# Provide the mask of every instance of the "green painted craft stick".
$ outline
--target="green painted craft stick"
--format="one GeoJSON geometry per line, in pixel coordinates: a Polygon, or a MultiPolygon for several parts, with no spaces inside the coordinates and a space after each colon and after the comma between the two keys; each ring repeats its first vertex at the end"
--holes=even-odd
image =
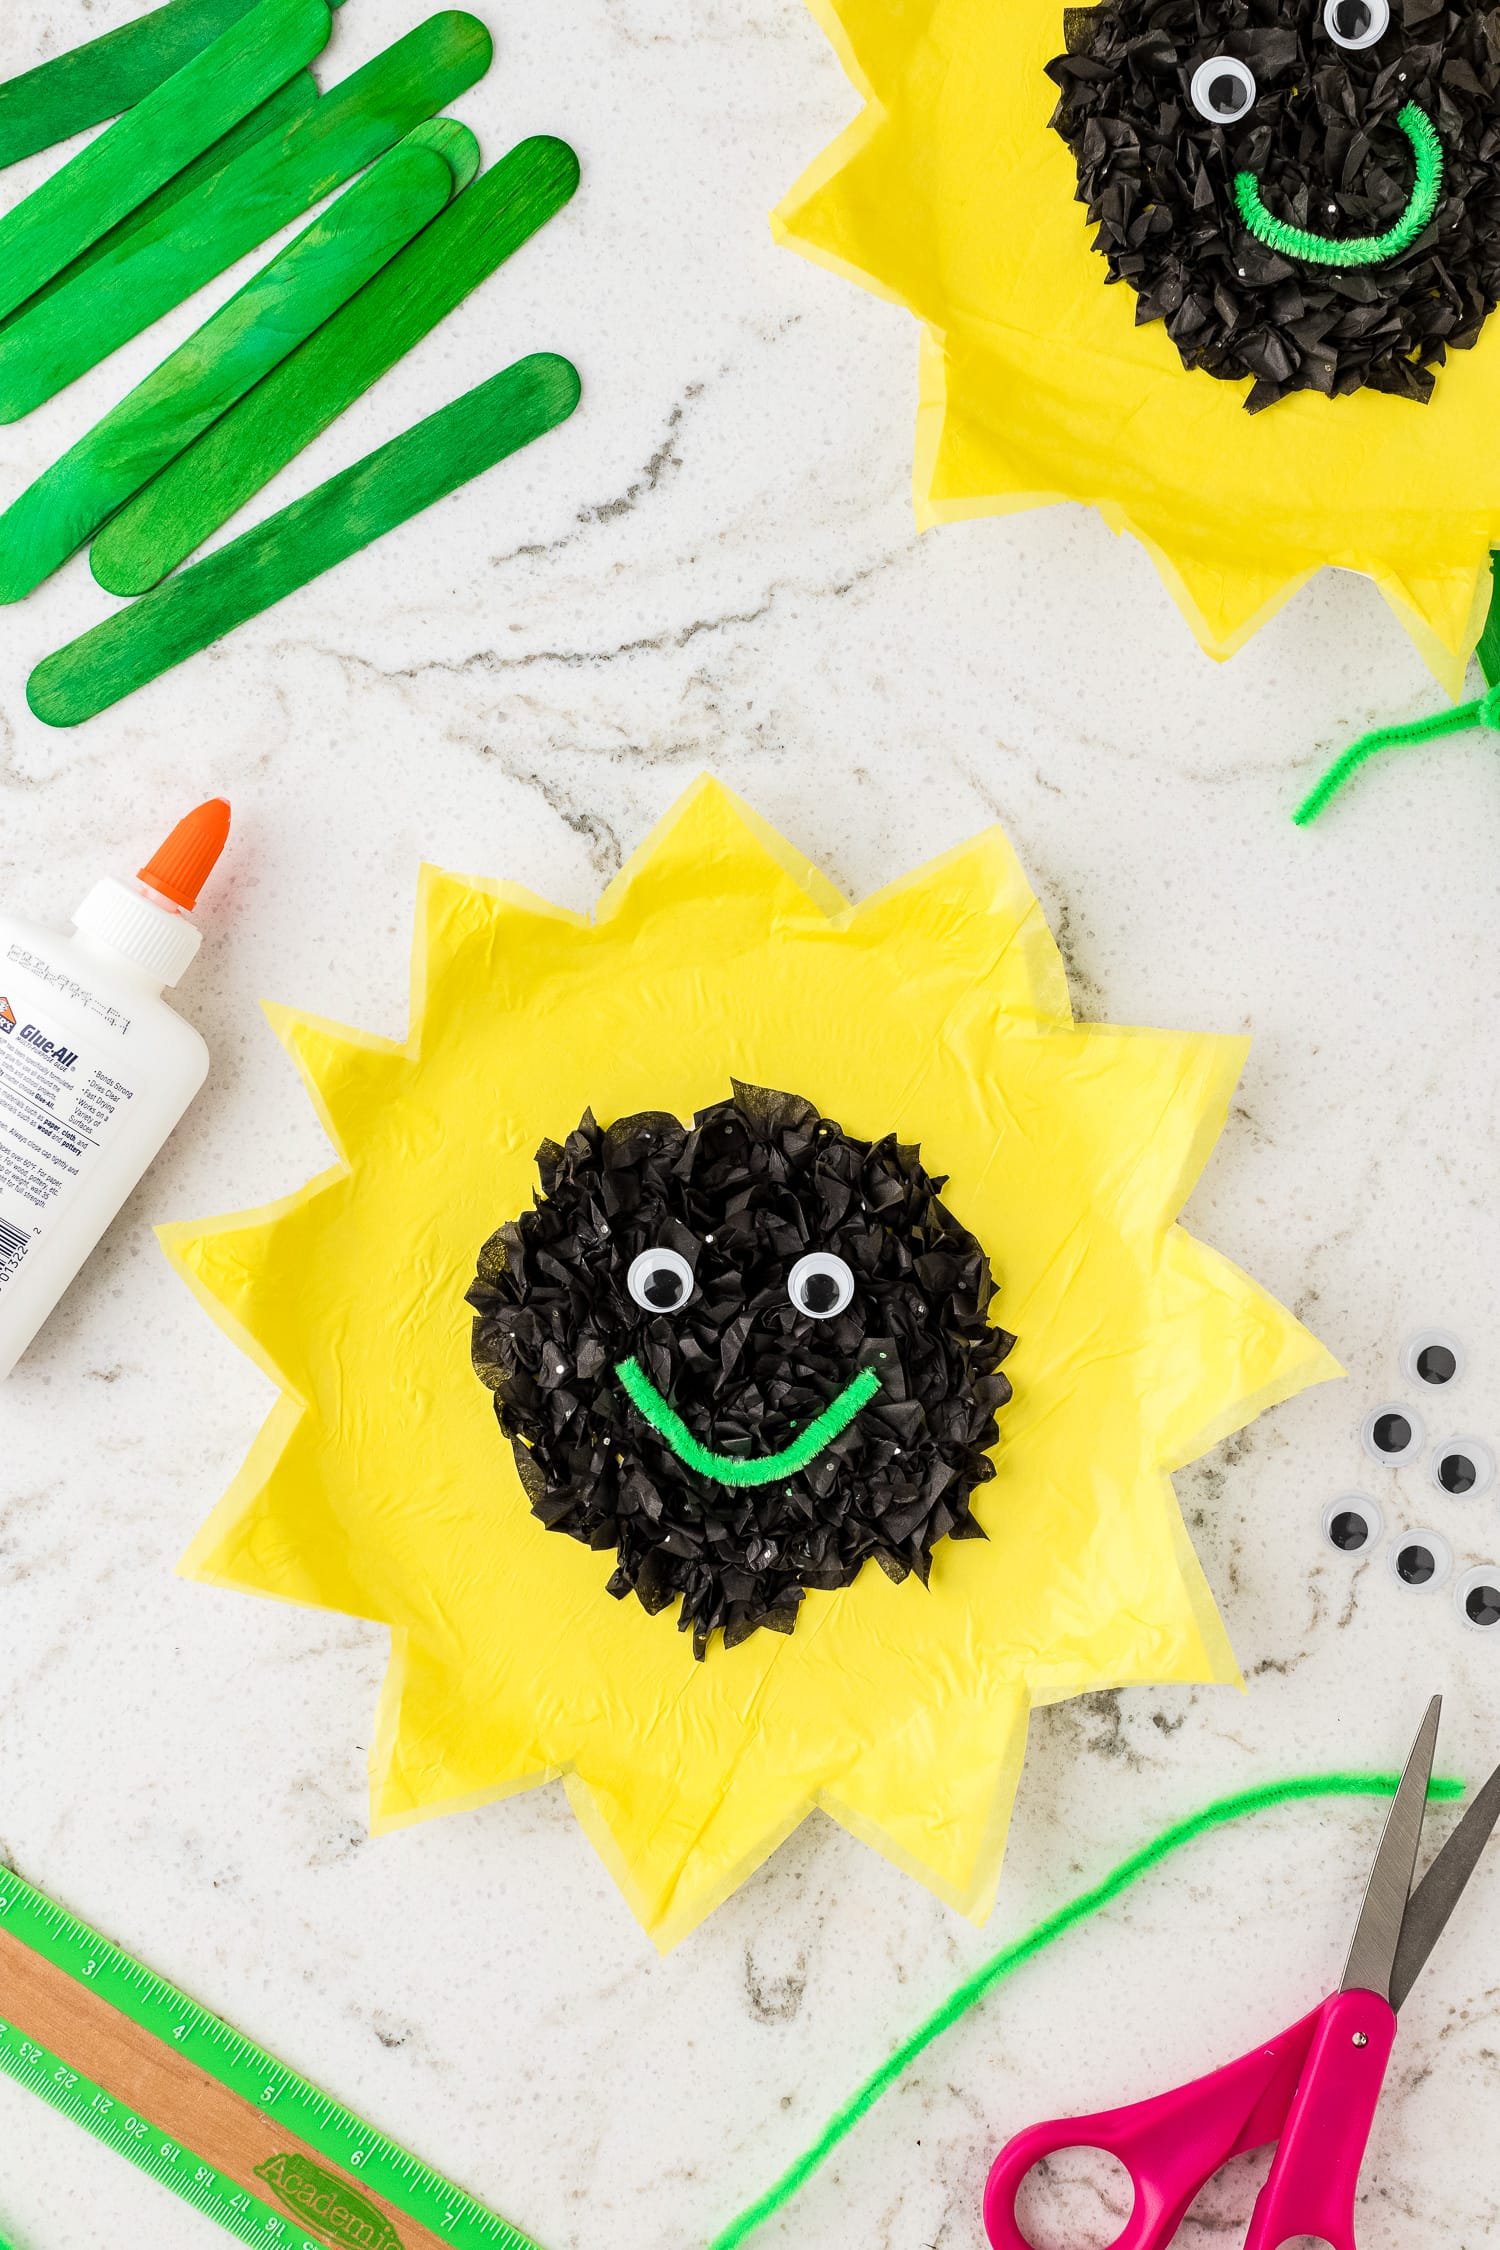
{"type": "Polygon", "coordinates": [[[0,168],[11,164],[129,109],[246,13],[256,0],[170,0],[168,5],[55,57],[0,85],[0,168]]]}
{"type": "Polygon", "coordinates": [[[540,135],[518,144],[312,336],[157,476],[97,534],[89,557],[96,580],[112,594],[141,594],[169,573],[409,350],[570,198],[580,176],[574,152],[559,140],[540,135]]]}
{"type": "Polygon", "coordinates": [[[332,24],[326,0],[257,0],[259,4],[0,219],[0,317],[8,315],[144,199],[220,137],[312,59],[326,43],[332,24]]]}
{"type": "Polygon", "coordinates": [[[133,232],[129,239],[0,329],[0,421],[14,421],[50,397],[349,179],[483,75],[493,54],[490,34],[471,14],[447,10],[431,17],[326,94],[279,137],[260,140],[228,168],[133,232]]]}
{"type": "Polygon", "coordinates": [[[310,113],[318,99],[318,88],[309,71],[300,71],[219,140],[147,198],[10,316],[11,322],[24,317],[95,264],[118,251],[127,241],[205,181],[214,178],[253,144],[269,134],[283,132],[298,119],[310,113]]]}
{"type": "Polygon", "coordinates": [[[515,363],[39,663],[29,679],[27,693],[33,714],[51,726],[77,725],[175,666],[565,420],[577,405],[581,386],[574,366],[557,355],[540,352],[515,363]]]}
{"type": "MultiPolygon", "coordinates": [[[[258,141],[283,132],[313,112],[320,98],[312,74],[303,70],[216,144],[162,187],[30,300],[11,320],[23,318],[55,292],[67,287],[93,264],[114,254],[177,202],[217,176],[258,141]]],[[[404,139],[437,148],[451,162],[459,188],[473,178],[479,167],[479,145],[471,131],[454,120],[434,119],[414,128],[404,139]]],[[[330,0],[330,5],[342,5],[344,0],[330,0]]]]}
{"type": "Polygon", "coordinates": [[[1493,688],[1500,679],[1500,580],[1496,576],[1495,567],[1500,556],[1492,551],[1491,558],[1492,591],[1485,624],[1475,651],[1487,689],[1493,688]]]}
{"type": "Polygon", "coordinates": [[[403,148],[415,146],[434,149],[444,158],[452,173],[454,195],[467,187],[477,174],[480,162],[479,142],[471,129],[454,119],[437,117],[415,127],[397,146],[403,148]]]}
{"type": "Polygon", "coordinates": [[[443,208],[455,189],[454,171],[437,149],[403,146],[391,152],[278,255],[0,514],[0,603],[21,600],[94,533],[107,518],[315,330],[443,208]]]}

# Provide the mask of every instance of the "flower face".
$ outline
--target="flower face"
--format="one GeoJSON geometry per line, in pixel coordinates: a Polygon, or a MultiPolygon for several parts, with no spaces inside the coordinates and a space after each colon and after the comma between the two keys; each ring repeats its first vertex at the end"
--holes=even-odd
{"type": "Polygon", "coordinates": [[[1363,386],[1425,402],[1448,348],[1471,348],[1500,293],[1500,29],[1476,9],[1424,5],[1392,18],[1388,0],[1245,0],[1201,7],[1193,0],[1111,0],[1067,13],[1068,50],[1047,65],[1062,93],[1052,121],[1076,158],[1079,188],[1112,280],[1126,280],[1138,294],[1137,320],[1162,321],[1185,366],[1227,379],[1254,378],[1244,403],[1253,412],[1303,388],[1336,397],[1363,386]]]}
{"type": "Polygon", "coordinates": [[[480,1258],[473,1351],[535,1513],[545,1525],[619,1557],[607,1590],[657,1613],[676,1598],[699,1658],[718,1627],[731,1648],[760,1626],[791,1632],[806,1591],[847,1586],[873,1558],[897,1584],[913,1572],[926,1584],[938,1540],[984,1536],[968,1505],[974,1487],[994,1477],[995,1412],[1011,1395],[999,1365],[1015,1340],[988,1317],[994,1287],[981,1246],[945,1207],[913,1147],[856,1141],[798,1097],[743,1086],[685,1126],[669,1115],[634,1116],[603,1130],[587,1115],[563,1146],[543,1144],[536,1208],[498,1230],[480,1258]]]}
{"type": "Polygon", "coordinates": [[[700,781],[611,885],[593,918],[567,914],[515,886],[423,874],[410,1038],[389,1042],[303,1016],[277,1018],[339,1152],[334,1168],[280,1205],[165,1235],[181,1271],[283,1397],[183,1567],[193,1577],[387,1622],[393,1655],[370,1749],[373,1824],[383,1829],[558,1779],[636,1914],[664,1948],[695,1927],[816,1805],[976,1919],[991,1905],[1032,1702],[1130,1683],[1236,1679],[1228,1642],[1184,1529],[1168,1473],[1296,1389],[1337,1371],[1323,1349],[1249,1280],[1174,1222],[1224,1120],[1244,1041],[1072,1022],[1061,961],[1013,852],[995,830],[855,907],[725,789],[700,781]],[[650,1612],[664,1598],[684,1609],[689,1632],[650,1612]]]}

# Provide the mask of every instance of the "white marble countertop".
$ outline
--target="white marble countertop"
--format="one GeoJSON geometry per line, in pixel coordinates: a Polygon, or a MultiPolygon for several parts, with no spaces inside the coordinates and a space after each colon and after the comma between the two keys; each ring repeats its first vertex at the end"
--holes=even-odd
{"type": "MultiPolygon", "coordinates": [[[[1371,718],[1432,709],[1437,692],[1368,584],[1325,575],[1223,670],[1200,656],[1142,554],[1072,508],[914,535],[907,496],[917,339],[906,316],[771,245],[766,211],[855,105],[798,0],[588,0],[556,15],[485,0],[498,60],[460,105],[490,156],[537,129],[578,147],[585,184],[554,224],[259,500],[261,514],[526,349],[565,351],[583,372],[585,405],[565,429],[119,708],[71,734],[36,724],[22,692],[31,665],[109,607],[78,559],[0,628],[0,897],[60,922],[96,874],[130,870],[183,808],[221,790],[236,810],[232,860],[204,908],[209,942],[180,999],[216,1058],[202,1099],[0,1400],[0,1857],[557,2250],[700,2250],[969,1966],[1204,1796],[1301,1765],[1396,1763],[1433,1688],[1450,1693],[1442,1763],[1476,1777],[1500,1754],[1500,1644],[1319,1544],[1324,1499],[1367,1476],[1355,1431],[1417,1324],[1453,1327],[1473,1355],[1453,1421],[1500,1446],[1494,1000],[1500,928],[1500,786],[1487,737],[1388,762],[1314,832],[1288,825],[1299,784],[1371,718]],[[172,1566],[259,1426],[268,1391],[169,1274],[149,1225],[280,1195],[327,1160],[316,1122],[255,1005],[262,995],[399,1032],[417,860],[506,875],[581,907],[693,774],[710,765],[856,895],[999,818],[1053,917],[1084,1016],[1255,1033],[1242,1097],[1187,1218],[1305,1315],[1350,1369],[1182,1476],[1180,1493],[1250,1688],[1108,1695],[1037,1716],[997,1913],[982,1933],[819,1817],[690,1940],[659,1961],[553,1788],[369,1842],[364,1757],[385,1642],[374,1628],[187,1585],[172,1566]]],[[[938,2045],[759,2242],[848,2250],[981,2250],[978,2193],[993,2149],[1022,2122],[1157,2091],[1286,2023],[1334,1980],[1376,1817],[1353,1808],[1272,1816],[1194,1849],[1025,1974],[938,2045]]],[[[1360,2199],[1361,2250],[1500,2245],[1494,2130],[1500,2083],[1500,1863],[1410,2002],[1360,2199]]],[[[0,2233],[21,2250],[207,2246],[206,2222],[0,2079],[0,2233]]],[[[230,278],[0,440],[0,490],[11,495],[229,291],[230,278]]],[[[0,76],[134,13],[132,0],[10,0],[0,23],[0,76]]],[[[1417,1468],[1379,1482],[1392,1521],[1442,1520],[1464,1564],[1500,1556],[1500,1503],[1436,1503],[1417,1468]]],[[[403,0],[348,0],[321,73],[339,76],[415,20],[403,0]]],[[[1042,2250],[1080,2250],[1114,2231],[1088,2179],[1056,2207],[1042,2250]]],[[[1190,2250],[1238,2238],[1250,2195],[1242,2165],[1183,2232],[1190,2250]]]]}

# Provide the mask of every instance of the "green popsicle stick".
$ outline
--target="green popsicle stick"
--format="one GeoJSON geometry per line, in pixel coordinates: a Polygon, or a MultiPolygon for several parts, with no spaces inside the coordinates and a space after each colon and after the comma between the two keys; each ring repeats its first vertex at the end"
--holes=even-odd
{"type": "MultiPolygon", "coordinates": [[[[25,317],[54,293],[69,285],[93,264],[113,254],[199,185],[214,179],[253,144],[274,133],[279,134],[314,110],[320,95],[311,74],[303,70],[199,158],[185,168],[33,296],[12,320],[25,317]]],[[[464,187],[479,168],[479,145],[471,131],[454,120],[434,119],[415,127],[404,140],[437,148],[453,166],[457,187],[464,187]]],[[[330,0],[330,5],[342,5],[344,0],[330,0]]]]}
{"type": "Polygon", "coordinates": [[[258,0],[258,5],[0,219],[0,317],[9,314],[143,200],[256,107],[322,49],[332,25],[326,0],[258,0]]]}
{"type": "Polygon", "coordinates": [[[413,128],[398,146],[403,147],[417,146],[436,150],[449,166],[453,179],[453,192],[457,194],[467,187],[477,174],[480,162],[479,144],[471,129],[454,119],[439,117],[424,122],[413,128]]]}
{"type": "Polygon", "coordinates": [[[417,146],[393,150],[237,293],[0,515],[0,602],[16,602],[36,587],[148,480],[329,317],[443,207],[454,191],[454,173],[438,150],[417,146]]]}
{"type": "Polygon", "coordinates": [[[131,108],[246,13],[256,0],[169,0],[169,4],[51,59],[0,85],[0,167],[7,166],[131,108]]]}
{"type": "Polygon", "coordinates": [[[325,324],[165,469],[99,531],[90,553],[97,582],[114,594],[141,594],[169,573],[401,357],[568,200],[578,183],[578,160],[564,142],[540,135],[518,144],[325,324]]]}
{"type": "Polygon", "coordinates": [[[73,725],[93,716],[269,607],[561,422],[575,410],[581,389],[575,368],[560,356],[540,352],[515,363],[42,661],[28,680],[28,703],[39,720],[54,726],[73,725]]]}
{"type": "Polygon", "coordinates": [[[267,134],[229,168],[135,230],[129,238],[0,329],[0,421],[14,421],[50,397],[343,183],[483,75],[493,54],[490,35],[471,14],[447,10],[431,17],[334,88],[276,139],[267,134]]]}
{"type": "Polygon", "coordinates": [[[300,71],[219,140],[145,200],[34,295],[10,321],[29,316],[31,311],[105,257],[112,256],[130,239],[205,181],[215,178],[253,144],[270,133],[281,133],[298,119],[309,114],[318,101],[318,90],[310,72],[300,71]]]}
{"type": "Polygon", "coordinates": [[[1500,679],[1500,580],[1496,576],[1496,566],[1500,559],[1500,555],[1491,550],[1491,594],[1485,622],[1475,653],[1487,688],[1493,688],[1500,679]]]}

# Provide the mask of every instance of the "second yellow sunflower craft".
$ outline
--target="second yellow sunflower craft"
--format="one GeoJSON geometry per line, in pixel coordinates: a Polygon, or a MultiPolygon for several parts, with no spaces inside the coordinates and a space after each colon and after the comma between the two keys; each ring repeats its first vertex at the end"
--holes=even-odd
{"type": "Polygon", "coordinates": [[[1205,651],[1228,658],[1322,567],[1369,574],[1445,687],[1456,696],[1489,605],[1491,545],[1500,537],[1500,328],[1500,182],[1488,137],[1500,66],[1473,14],[1427,17],[1409,40],[1386,0],[1251,9],[1234,0],[1195,12],[1128,0],[1068,11],[1052,0],[996,8],[986,0],[809,0],[864,104],[858,117],[810,167],[772,218],[778,239],[912,310],[922,327],[913,496],[920,526],[1076,499],[1144,545],[1205,651]]]}

